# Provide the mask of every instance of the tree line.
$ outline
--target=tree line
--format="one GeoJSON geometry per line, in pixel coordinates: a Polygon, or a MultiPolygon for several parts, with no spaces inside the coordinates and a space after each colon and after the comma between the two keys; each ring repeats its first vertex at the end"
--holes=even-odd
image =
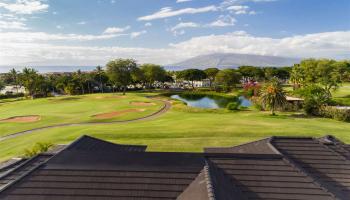
{"type": "Polygon", "coordinates": [[[71,73],[53,73],[41,74],[32,68],[25,68],[21,71],[17,71],[13,69],[9,72],[2,75],[0,82],[0,90],[6,85],[14,85],[18,87],[25,87],[28,96],[34,97],[42,97],[47,96],[51,93],[56,93],[73,95],[100,92],[110,92],[121,91],[125,92],[128,86],[133,85],[134,87],[145,88],[153,88],[163,84],[166,82],[171,82],[172,80],[171,74],[166,71],[163,67],[153,64],[145,64],[138,66],[134,60],[130,59],[117,59],[107,63],[105,69],[98,65],[95,70],[88,72],[82,72],[81,70],[71,73]]]}
{"type": "Polygon", "coordinates": [[[337,88],[344,81],[350,81],[350,61],[339,61],[323,59],[308,59],[291,67],[269,67],[241,66],[236,69],[227,69],[209,68],[204,70],[198,69],[187,69],[180,71],[166,71],[163,67],[153,64],[149,64],[137,65],[136,61],[132,59],[117,59],[108,62],[104,68],[99,66],[94,70],[90,72],[83,72],[79,70],[72,73],[64,73],[40,74],[35,70],[31,68],[25,68],[20,72],[13,69],[9,72],[2,75],[0,83],[0,90],[5,85],[13,85],[25,87],[29,96],[34,97],[46,96],[51,93],[69,94],[72,95],[99,92],[110,92],[121,91],[125,94],[126,90],[131,87],[143,89],[164,88],[166,82],[174,82],[173,77],[177,80],[185,80],[189,82],[194,89],[194,81],[208,80],[211,88],[221,87],[225,91],[229,91],[238,84],[245,82],[267,82],[272,79],[277,79],[283,83],[291,82],[295,89],[304,87],[313,84],[320,85],[327,91],[337,88]]]}

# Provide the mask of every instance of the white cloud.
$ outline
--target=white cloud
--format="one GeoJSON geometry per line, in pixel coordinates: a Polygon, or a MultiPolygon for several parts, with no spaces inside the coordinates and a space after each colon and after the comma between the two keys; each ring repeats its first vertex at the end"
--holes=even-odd
{"type": "Polygon", "coordinates": [[[133,32],[130,34],[130,38],[132,38],[133,39],[138,37],[142,35],[147,33],[147,31],[145,30],[144,30],[137,32],[133,32]]]}
{"type": "Polygon", "coordinates": [[[217,20],[213,22],[208,25],[210,27],[219,27],[234,26],[236,22],[236,19],[228,15],[221,15],[217,20]]]}
{"type": "Polygon", "coordinates": [[[341,31],[337,32],[328,32],[311,34],[288,37],[278,39],[266,37],[255,37],[243,32],[235,32],[230,34],[218,35],[213,35],[193,38],[187,41],[172,45],[172,47],[180,51],[186,51],[193,56],[212,53],[241,53],[265,55],[287,56],[292,57],[328,57],[337,58],[350,56],[350,31],[341,31]]]}
{"type": "Polygon", "coordinates": [[[257,13],[253,10],[250,10],[249,6],[241,5],[233,5],[226,8],[226,9],[230,11],[230,12],[235,14],[237,15],[244,14],[248,14],[253,15],[257,13]]]}
{"type": "Polygon", "coordinates": [[[63,29],[64,27],[60,25],[56,25],[56,28],[59,29],[63,29]]]}
{"type": "Polygon", "coordinates": [[[181,22],[169,29],[167,30],[172,32],[174,36],[184,35],[185,34],[185,30],[183,29],[190,28],[196,28],[201,27],[201,25],[197,23],[191,22],[181,22]]]}
{"type": "Polygon", "coordinates": [[[152,23],[148,22],[143,25],[146,27],[148,27],[152,26],[152,23]]]}
{"type": "Polygon", "coordinates": [[[49,7],[49,5],[45,3],[44,4],[42,0],[17,0],[13,3],[0,2],[0,9],[1,7],[11,12],[19,14],[30,14],[42,12],[46,12],[49,7]]]}
{"type": "Polygon", "coordinates": [[[150,15],[145,16],[141,17],[138,18],[139,21],[148,21],[152,20],[165,18],[177,16],[185,14],[192,14],[203,13],[208,12],[217,11],[217,7],[212,5],[210,6],[203,7],[197,8],[186,8],[177,10],[173,10],[171,7],[167,7],[163,8],[159,11],[150,15]]]}
{"type": "Polygon", "coordinates": [[[123,28],[117,27],[109,27],[105,29],[104,34],[112,34],[125,32],[126,30],[130,29],[130,26],[125,26],[127,27],[121,27],[123,28]]]}
{"type": "Polygon", "coordinates": [[[180,22],[180,23],[171,28],[170,30],[173,31],[180,29],[189,28],[196,28],[201,26],[197,23],[191,22],[180,22]]]}
{"type": "Polygon", "coordinates": [[[51,40],[70,40],[74,41],[78,40],[83,41],[94,39],[106,39],[111,35],[92,36],[82,35],[52,35],[44,33],[29,34],[29,33],[0,33],[0,65],[11,65],[29,63],[44,65],[91,65],[104,64],[109,60],[115,58],[134,58],[141,63],[148,63],[169,64],[178,62],[195,56],[213,53],[242,53],[264,55],[270,55],[296,57],[317,57],[340,58],[350,58],[350,31],[327,32],[293,36],[281,38],[257,37],[248,34],[243,31],[239,31],[228,34],[195,37],[189,40],[175,44],[171,44],[169,47],[156,49],[144,48],[104,47],[91,46],[83,45],[79,46],[69,45],[55,45],[50,43],[51,40]]]}
{"type": "Polygon", "coordinates": [[[177,31],[173,31],[173,35],[176,36],[184,35],[186,32],[185,30],[179,30],[177,31]]]}
{"type": "Polygon", "coordinates": [[[84,25],[88,23],[85,21],[81,21],[76,24],[80,25],[84,25]]]}
{"type": "Polygon", "coordinates": [[[26,30],[28,29],[25,24],[19,21],[6,21],[0,20],[0,30],[3,29],[11,29],[22,30],[26,30]]]}

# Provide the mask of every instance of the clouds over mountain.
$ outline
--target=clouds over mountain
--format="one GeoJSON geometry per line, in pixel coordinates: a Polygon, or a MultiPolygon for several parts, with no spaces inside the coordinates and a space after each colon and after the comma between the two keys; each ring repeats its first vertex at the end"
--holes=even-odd
{"type": "MultiPolygon", "coordinates": [[[[0,59],[6,64],[18,64],[18,59],[23,63],[44,63],[53,62],[68,65],[91,65],[104,64],[110,59],[120,57],[137,59],[140,63],[149,62],[163,64],[175,63],[195,56],[216,53],[238,53],[264,55],[270,55],[292,57],[317,57],[340,58],[345,58],[350,56],[350,31],[345,31],[318,33],[281,38],[259,37],[253,36],[241,31],[227,34],[197,37],[181,42],[173,44],[166,48],[153,49],[149,48],[102,47],[94,46],[81,46],[53,45],[43,41],[43,35],[32,35],[28,34],[18,37],[0,32],[0,40],[5,42],[0,42],[0,51],[5,53],[0,54],[0,59]]],[[[46,40],[66,39],[67,40],[74,38],[89,40],[94,39],[106,39],[101,37],[70,35],[60,36],[52,35],[47,37],[46,40]]]]}

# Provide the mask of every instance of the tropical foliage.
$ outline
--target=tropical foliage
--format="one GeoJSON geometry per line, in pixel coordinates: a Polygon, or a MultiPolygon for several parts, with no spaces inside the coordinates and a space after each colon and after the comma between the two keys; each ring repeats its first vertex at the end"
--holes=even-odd
{"type": "Polygon", "coordinates": [[[286,105],[287,101],[286,100],[286,95],[281,84],[277,79],[273,79],[272,81],[268,83],[262,88],[261,93],[261,97],[260,95],[261,101],[262,103],[265,108],[269,108],[271,110],[271,114],[274,115],[275,115],[275,110],[282,108],[286,105]]]}

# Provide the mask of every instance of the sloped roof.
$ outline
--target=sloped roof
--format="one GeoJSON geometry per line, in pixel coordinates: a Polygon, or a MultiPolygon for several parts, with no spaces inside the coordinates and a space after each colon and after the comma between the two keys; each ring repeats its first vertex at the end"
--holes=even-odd
{"type": "Polygon", "coordinates": [[[144,152],[145,147],[119,145],[84,136],[76,141],[54,156],[30,169],[20,176],[14,177],[14,181],[8,183],[4,190],[0,190],[0,199],[36,199],[62,200],[99,199],[143,199],[216,200],[284,199],[311,200],[349,199],[350,165],[345,144],[333,137],[316,138],[306,137],[273,137],[235,147],[221,148],[205,148],[206,153],[180,153],[158,152],[144,152]]]}
{"type": "Polygon", "coordinates": [[[84,135],[78,139],[66,148],[68,150],[93,151],[96,152],[96,151],[107,152],[126,151],[135,152],[143,152],[146,150],[147,146],[143,145],[125,145],[112,143],[107,141],[101,140],[100,139],[85,135],[84,135]]]}
{"type": "Polygon", "coordinates": [[[237,153],[254,154],[278,154],[274,148],[270,145],[269,144],[270,138],[266,138],[261,140],[255,141],[240,145],[231,147],[214,147],[204,148],[205,153],[234,153],[239,154],[237,153]]]}
{"type": "Polygon", "coordinates": [[[21,161],[20,163],[7,170],[5,174],[4,172],[0,177],[0,191],[13,183],[19,179],[27,173],[39,166],[43,163],[45,162],[53,156],[53,154],[40,154],[30,159],[21,161]]]}
{"type": "Polygon", "coordinates": [[[282,154],[295,163],[311,177],[324,188],[340,199],[348,199],[350,196],[350,161],[346,159],[343,155],[333,150],[326,145],[321,143],[319,140],[312,138],[285,138],[277,137],[272,139],[272,143],[282,154]]]}
{"type": "MultiPolygon", "coordinates": [[[[239,190],[241,195],[239,199],[294,199],[317,200],[328,200],[333,199],[331,195],[326,192],[312,181],[309,177],[302,173],[292,165],[283,159],[283,156],[277,155],[245,154],[247,155],[227,155],[219,157],[218,156],[210,157],[210,161],[230,179],[232,189],[236,189],[235,194],[237,194],[239,190]]],[[[234,199],[230,197],[225,198],[219,198],[222,199],[234,199]]]]}

